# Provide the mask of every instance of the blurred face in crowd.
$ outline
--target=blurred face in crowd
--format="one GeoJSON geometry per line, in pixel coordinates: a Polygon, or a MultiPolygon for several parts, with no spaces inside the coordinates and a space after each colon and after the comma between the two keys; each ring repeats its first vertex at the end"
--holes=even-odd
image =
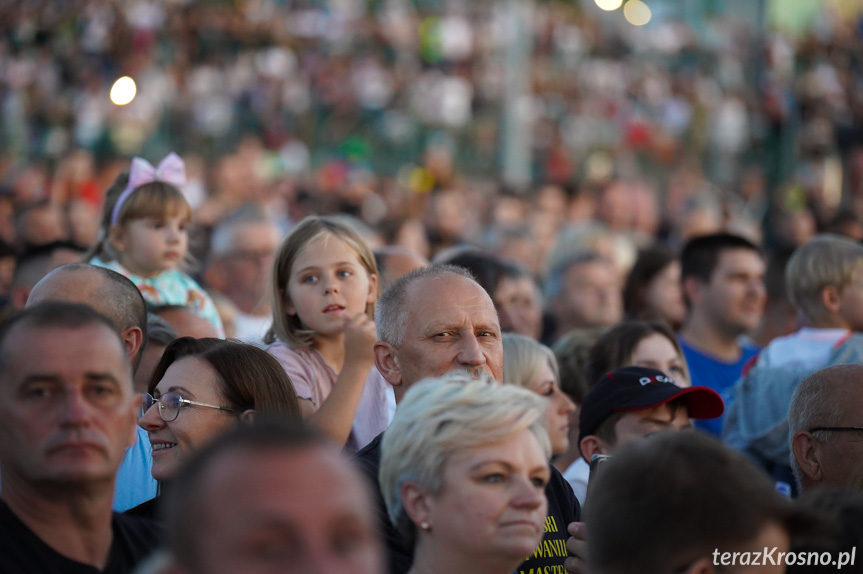
{"type": "Polygon", "coordinates": [[[689,282],[692,287],[689,294],[693,309],[699,308],[711,323],[730,336],[738,336],[755,328],[759,323],[766,300],[766,291],[764,283],[765,263],[758,253],[749,249],[728,249],[721,252],[709,283],[695,281],[689,282]]]}
{"type": "MultiPolygon", "coordinates": [[[[182,404],[174,420],[167,422],[159,415],[159,404],[154,403],[141,417],[139,424],[148,434],[152,447],[152,475],[157,480],[163,481],[170,480],[192,453],[217,436],[237,424],[236,413],[205,406],[182,404]]],[[[176,393],[184,399],[217,406],[227,406],[221,395],[218,373],[205,361],[194,356],[177,360],[171,364],[154,390],[153,397],[158,400],[168,393],[176,393]]],[[[165,410],[166,419],[173,417],[165,410]]]]}
{"type": "Polygon", "coordinates": [[[497,314],[490,298],[483,288],[471,279],[456,274],[447,274],[442,276],[418,281],[411,285],[407,294],[405,310],[407,314],[403,340],[399,346],[380,341],[375,344],[376,363],[387,380],[396,387],[397,396],[406,391],[406,387],[426,377],[439,376],[454,370],[463,370],[475,375],[485,372],[498,381],[502,380],[503,347],[497,314]]]}
{"type": "Polygon", "coordinates": [[[337,452],[320,446],[309,446],[293,450],[263,449],[246,452],[228,451],[217,460],[205,477],[200,497],[205,503],[202,508],[196,553],[199,567],[191,571],[212,574],[230,573],[261,574],[290,572],[306,574],[380,574],[383,570],[381,547],[376,536],[377,525],[370,499],[363,480],[337,452]]]}
{"type": "Polygon", "coordinates": [[[273,256],[278,246],[280,235],[278,228],[274,225],[262,222],[237,225],[234,231],[231,251],[222,257],[221,263],[224,267],[226,295],[233,298],[237,292],[244,299],[264,301],[266,297],[269,284],[269,276],[273,263],[273,256]]]}
{"type": "Polygon", "coordinates": [[[686,374],[684,358],[678,352],[674,344],[664,335],[660,333],[652,333],[638,342],[633,351],[630,364],[634,366],[654,368],[661,371],[676,382],[682,387],[687,387],[692,384],[686,374]]]}
{"type": "Polygon", "coordinates": [[[125,350],[118,336],[106,324],[92,324],[77,328],[32,327],[24,323],[15,326],[7,336],[3,351],[5,365],[0,373],[0,457],[4,487],[20,486],[19,481],[44,484],[101,483],[111,486],[126,449],[135,439],[135,398],[132,391],[131,372],[125,350]]]}
{"type": "Polygon", "coordinates": [[[537,284],[527,275],[519,277],[505,277],[501,278],[493,297],[498,314],[502,331],[518,333],[538,340],[541,335],[542,327],[542,304],[541,297],[537,284]]]}
{"type": "Polygon", "coordinates": [[[618,272],[610,262],[598,260],[573,265],[564,272],[562,289],[557,306],[558,315],[563,323],[569,328],[582,327],[597,327],[612,326],[621,320],[623,304],[618,272]]]}
{"type": "Polygon", "coordinates": [[[556,377],[550,366],[545,364],[536,378],[529,384],[527,388],[547,399],[547,406],[545,424],[551,443],[553,455],[565,452],[569,446],[570,415],[575,411],[575,405],[572,401],[560,388],[556,377]]]}
{"type": "Polygon", "coordinates": [[[44,245],[56,241],[66,239],[68,234],[62,213],[58,207],[51,205],[45,205],[28,210],[19,226],[20,235],[18,239],[20,243],[31,245],[44,245]]]}
{"type": "Polygon", "coordinates": [[[428,265],[429,261],[418,253],[408,248],[399,246],[386,246],[376,250],[376,256],[380,256],[385,262],[379,269],[382,290],[404,275],[413,270],[428,265]]]}
{"type": "Polygon", "coordinates": [[[654,310],[671,325],[680,325],[685,318],[686,310],[682,292],[681,279],[681,267],[679,261],[673,261],[657,274],[648,285],[645,294],[645,302],[647,307],[654,310]]]}

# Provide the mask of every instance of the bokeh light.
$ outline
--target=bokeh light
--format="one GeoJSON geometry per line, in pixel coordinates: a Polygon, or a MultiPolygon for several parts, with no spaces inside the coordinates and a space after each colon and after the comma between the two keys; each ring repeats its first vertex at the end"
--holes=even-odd
{"type": "Polygon", "coordinates": [[[121,106],[129,104],[135,98],[137,90],[134,80],[128,76],[124,76],[115,81],[110,92],[110,100],[116,105],[121,106]]]}
{"type": "Polygon", "coordinates": [[[596,5],[601,9],[607,11],[613,11],[619,8],[622,4],[624,0],[595,0],[596,5]]]}
{"type": "Polygon", "coordinates": [[[648,5],[640,0],[628,0],[623,8],[624,17],[629,23],[635,26],[641,26],[645,25],[650,21],[652,14],[648,5]]]}

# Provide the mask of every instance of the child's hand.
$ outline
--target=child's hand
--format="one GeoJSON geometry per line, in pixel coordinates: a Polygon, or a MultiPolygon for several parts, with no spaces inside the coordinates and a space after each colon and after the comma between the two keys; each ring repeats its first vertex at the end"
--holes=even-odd
{"type": "Polygon", "coordinates": [[[346,318],[344,342],[345,348],[345,363],[366,364],[370,366],[374,364],[374,344],[377,338],[375,323],[364,313],[360,313],[351,318],[346,318]]]}

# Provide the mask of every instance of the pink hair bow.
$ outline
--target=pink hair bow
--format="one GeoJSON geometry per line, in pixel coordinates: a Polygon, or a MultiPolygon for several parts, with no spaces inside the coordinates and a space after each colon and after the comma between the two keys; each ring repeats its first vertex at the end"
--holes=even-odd
{"type": "Polygon", "coordinates": [[[155,167],[147,161],[139,157],[134,157],[131,166],[128,184],[115,203],[112,213],[111,222],[112,226],[116,224],[122,206],[131,194],[142,185],[156,181],[161,181],[179,187],[186,183],[185,166],[182,158],[172,151],[155,167]]]}

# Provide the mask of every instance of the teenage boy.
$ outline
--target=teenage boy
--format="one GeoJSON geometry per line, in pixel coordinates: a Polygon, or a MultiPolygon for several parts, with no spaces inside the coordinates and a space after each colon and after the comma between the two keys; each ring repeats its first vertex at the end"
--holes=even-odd
{"type": "Polygon", "coordinates": [[[621,444],[646,435],[663,430],[682,430],[691,428],[690,419],[709,419],[719,417],[725,409],[720,395],[708,387],[694,387],[682,388],[659,370],[643,367],[626,367],[604,375],[586,396],[580,414],[580,444],[582,457],[589,463],[596,454],[609,454],[621,444]]]}

